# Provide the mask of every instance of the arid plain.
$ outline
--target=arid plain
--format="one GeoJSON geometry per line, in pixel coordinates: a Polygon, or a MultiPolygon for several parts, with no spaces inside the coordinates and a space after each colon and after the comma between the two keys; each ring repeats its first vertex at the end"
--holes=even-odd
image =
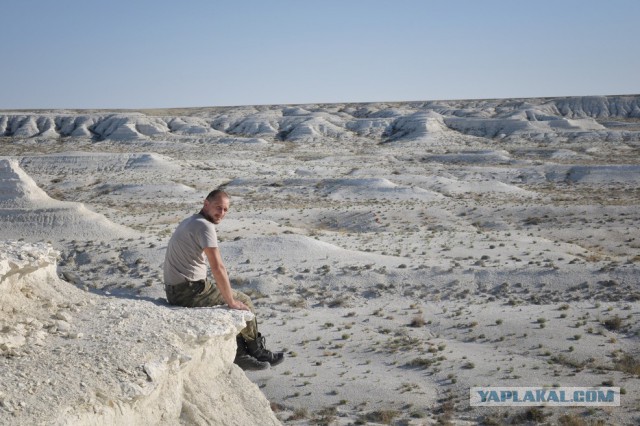
{"type": "MultiPolygon", "coordinates": [[[[268,346],[286,351],[286,362],[267,371],[245,374],[262,390],[279,420],[286,424],[384,423],[388,424],[565,422],[636,424],[640,418],[640,96],[605,97],[442,101],[393,103],[257,106],[128,111],[0,111],[0,161],[2,165],[0,239],[50,242],[59,251],[58,272],[71,286],[99,296],[98,300],[127,299],[134,311],[137,303],[157,302],[163,310],[162,264],[167,241],[178,221],[199,209],[205,194],[221,185],[232,195],[231,212],[218,228],[221,250],[234,286],[252,295],[268,346]],[[620,386],[622,406],[610,408],[478,408],[468,405],[471,386],[620,386]],[[29,199],[15,187],[37,189],[45,191],[29,199]]],[[[20,330],[8,314],[1,317],[5,341],[2,368],[10,371],[25,345],[12,347],[7,336],[20,330]]],[[[19,404],[0,404],[5,414],[21,410],[19,404]]],[[[9,402],[11,389],[3,388],[0,397],[9,402]]],[[[91,345],[77,337],[76,345],[91,345]]]]}

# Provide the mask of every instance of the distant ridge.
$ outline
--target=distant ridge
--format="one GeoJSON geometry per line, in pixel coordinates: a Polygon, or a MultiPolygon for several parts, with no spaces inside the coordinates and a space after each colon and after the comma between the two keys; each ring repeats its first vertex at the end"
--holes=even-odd
{"type": "Polygon", "coordinates": [[[584,133],[595,133],[600,138],[618,140],[640,140],[640,95],[605,96],[448,101],[357,103],[195,108],[115,112],[103,111],[0,111],[0,137],[31,139],[84,138],[94,140],[135,141],[139,140],[168,139],[177,136],[237,143],[302,142],[331,139],[336,140],[357,137],[377,139],[381,143],[425,140],[450,132],[487,138],[532,137],[550,135],[559,135],[569,138],[584,137],[584,133]]]}

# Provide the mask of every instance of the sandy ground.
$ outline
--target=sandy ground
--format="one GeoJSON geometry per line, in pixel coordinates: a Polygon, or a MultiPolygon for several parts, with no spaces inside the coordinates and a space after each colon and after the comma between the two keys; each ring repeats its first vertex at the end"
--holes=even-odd
{"type": "MultiPolygon", "coordinates": [[[[58,271],[76,286],[101,295],[124,296],[143,302],[163,298],[161,265],[168,237],[181,219],[199,210],[205,193],[222,184],[232,196],[232,209],[219,229],[223,256],[235,287],[252,295],[269,348],[287,352],[286,362],[265,372],[246,373],[263,391],[279,419],[286,424],[329,424],[368,423],[423,424],[439,422],[500,424],[513,421],[572,421],[634,424],[640,421],[640,232],[640,120],[628,112],[602,114],[587,109],[588,101],[560,101],[551,106],[544,100],[490,102],[462,101],[436,105],[395,104],[333,105],[146,111],[108,131],[103,123],[100,136],[83,135],[82,125],[74,125],[64,135],[58,122],[43,136],[47,120],[32,119],[37,133],[29,135],[27,121],[12,124],[12,112],[4,121],[0,155],[18,165],[25,175],[3,184],[41,188],[22,198],[31,215],[16,210],[16,197],[6,188],[1,238],[49,242],[62,253],[58,271]],[[476,408],[469,405],[470,386],[601,386],[622,388],[620,408],[476,408]]],[[[88,129],[108,113],[67,111],[68,123],[82,116],[94,117],[88,129]]]]}

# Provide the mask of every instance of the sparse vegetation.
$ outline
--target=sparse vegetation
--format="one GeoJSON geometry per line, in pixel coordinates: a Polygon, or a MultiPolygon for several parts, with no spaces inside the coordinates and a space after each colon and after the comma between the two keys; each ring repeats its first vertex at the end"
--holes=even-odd
{"type": "Polygon", "coordinates": [[[425,369],[444,360],[444,357],[427,358],[419,357],[415,358],[406,364],[408,367],[425,369]]]}
{"type": "Polygon", "coordinates": [[[306,419],[309,417],[309,413],[307,409],[305,408],[297,408],[294,412],[287,420],[288,421],[294,421],[299,420],[306,419]]]}
{"type": "Polygon", "coordinates": [[[396,410],[377,410],[372,412],[366,413],[359,416],[355,424],[361,425],[369,423],[376,423],[388,425],[392,423],[393,419],[397,417],[401,413],[396,410]]]}

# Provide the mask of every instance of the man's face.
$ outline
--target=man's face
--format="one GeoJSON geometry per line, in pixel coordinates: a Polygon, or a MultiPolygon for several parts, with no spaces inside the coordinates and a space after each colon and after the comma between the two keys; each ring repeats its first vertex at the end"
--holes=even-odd
{"type": "Polygon", "coordinates": [[[230,203],[228,198],[224,196],[220,195],[211,201],[205,200],[203,209],[210,221],[211,221],[215,224],[219,224],[222,221],[229,209],[230,203]]]}

